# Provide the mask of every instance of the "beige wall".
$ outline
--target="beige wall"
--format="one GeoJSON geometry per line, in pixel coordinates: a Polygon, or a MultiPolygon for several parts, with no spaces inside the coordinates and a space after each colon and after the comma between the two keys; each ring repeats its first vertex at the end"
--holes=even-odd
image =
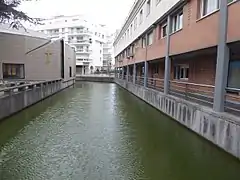
{"type": "MultiPolygon", "coordinates": [[[[61,41],[59,40],[51,42],[47,39],[22,35],[2,33],[0,31],[0,79],[2,79],[2,63],[17,63],[24,64],[25,70],[25,80],[46,80],[61,79],[61,41]],[[48,52],[49,54],[48,59],[46,53],[48,52]]],[[[65,45],[65,63],[64,61],[65,69],[65,79],[69,79],[69,66],[72,66],[73,76],[75,73],[75,53],[73,49],[67,45],[65,45]]]]}
{"type": "Polygon", "coordinates": [[[72,76],[75,76],[76,72],[75,74],[76,70],[76,58],[75,51],[72,47],[67,44],[65,44],[65,54],[64,52],[65,58],[64,56],[65,60],[65,64],[64,68],[65,67],[64,71],[65,71],[64,75],[65,79],[69,79],[70,78],[69,75],[69,69],[70,71],[69,67],[73,68],[72,69],[72,76]]]}

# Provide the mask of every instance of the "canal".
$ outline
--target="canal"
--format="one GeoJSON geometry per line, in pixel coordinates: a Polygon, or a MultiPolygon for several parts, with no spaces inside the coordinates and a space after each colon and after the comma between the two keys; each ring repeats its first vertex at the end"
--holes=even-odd
{"type": "Polygon", "coordinates": [[[124,180],[240,180],[240,165],[239,161],[201,138],[194,134],[129,93],[113,84],[89,83],[77,84],[74,88],[68,89],[25,110],[5,120],[0,123],[0,180],[124,180]]]}

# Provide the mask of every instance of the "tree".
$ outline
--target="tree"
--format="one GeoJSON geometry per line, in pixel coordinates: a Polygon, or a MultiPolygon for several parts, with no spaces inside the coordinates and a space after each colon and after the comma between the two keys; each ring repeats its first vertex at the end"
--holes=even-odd
{"type": "Polygon", "coordinates": [[[30,22],[28,23],[34,24],[38,24],[39,20],[40,19],[34,18],[32,18],[27,15],[23,12],[19,10],[17,10],[17,7],[21,4],[21,0],[0,0],[0,23],[9,23],[12,28],[17,28],[17,29],[21,27],[25,29],[22,24],[23,21],[30,22]]]}

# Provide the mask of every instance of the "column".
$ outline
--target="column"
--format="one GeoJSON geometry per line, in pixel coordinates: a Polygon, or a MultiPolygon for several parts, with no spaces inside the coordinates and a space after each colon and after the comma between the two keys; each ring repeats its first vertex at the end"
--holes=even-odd
{"type": "Polygon", "coordinates": [[[230,57],[229,52],[229,48],[226,43],[227,41],[227,36],[228,16],[228,12],[227,1],[222,0],[220,4],[220,10],[219,19],[222,21],[219,21],[219,34],[218,41],[217,62],[215,83],[214,98],[214,102],[213,107],[214,111],[220,112],[224,111],[224,104],[226,91],[228,72],[229,59],[230,57]]]}
{"type": "Polygon", "coordinates": [[[134,64],[133,67],[133,84],[135,84],[136,80],[136,64],[134,64]]]}
{"type": "Polygon", "coordinates": [[[129,65],[127,65],[126,80],[128,83],[129,80],[129,65]]]}
{"type": "Polygon", "coordinates": [[[122,66],[122,79],[124,79],[124,66],[122,66]]]}
{"type": "Polygon", "coordinates": [[[144,87],[147,87],[147,83],[148,73],[148,63],[149,62],[145,61],[144,66],[144,87]]]}
{"type": "Polygon", "coordinates": [[[0,81],[3,80],[3,66],[2,68],[3,65],[1,61],[0,64],[0,81]]]}
{"type": "Polygon", "coordinates": [[[167,21],[167,37],[166,37],[167,39],[165,60],[165,67],[164,82],[164,93],[167,94],[169,93],[169,84],[170,78],[171,68],[171,64],[169,56],[170,46],[170,23],[171,21],[170,16],[168,16],[167,21]]]}

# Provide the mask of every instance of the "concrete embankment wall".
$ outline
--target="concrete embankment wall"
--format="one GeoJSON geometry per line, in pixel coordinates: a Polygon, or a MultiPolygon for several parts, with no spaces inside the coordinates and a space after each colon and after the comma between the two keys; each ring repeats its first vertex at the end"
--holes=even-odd
{"type": "Polygon", "coordinates": [[[3,90],[1,90],[3,94],[0,97],[0,120],[5,118],[26,108],[50,96],[66,88],[71,86],[75,83],[75,79],[69,79],[71,80],[64,81],[60,80],[50,81],[43,82],[29,85],[23,85],[15,87],[8,88],[3,90]]]}
{"type": "Polygon", "coordinates": [[[94,82],[98,82],[109,83],[113,83],[114,81],[114,77],[102,76],[77,76],[76,79],[76,81],[81,81],[94,82]]]}
{"type": "Polygon", "coordinates": [[[127,82],[119,79],[115,79],[115,82],[119,85],[138,97],[151,105],[172,118],[196,133],[201,136],[205,138],[226,151],[238,158],[240,158],[240,118],[224,113],[215,113],[212,109],[169,95],[166,95],[158,91],[157,91],[127,82]]]}

